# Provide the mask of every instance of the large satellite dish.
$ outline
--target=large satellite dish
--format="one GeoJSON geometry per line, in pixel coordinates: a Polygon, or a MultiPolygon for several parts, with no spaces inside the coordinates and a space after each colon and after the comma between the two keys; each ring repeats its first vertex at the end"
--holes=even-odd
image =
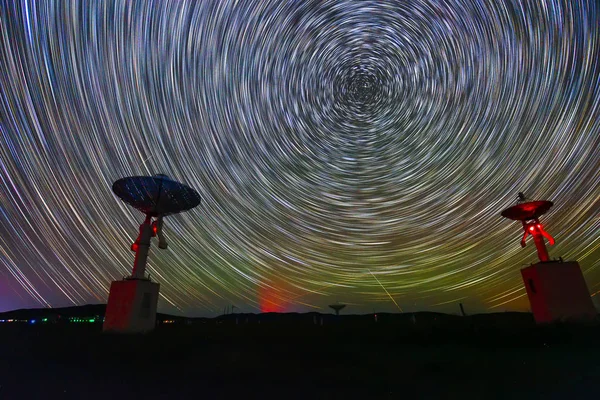
{"type": "Polygon", "coordinates": [[[158,236],[158,248],[167,249],[167,243],[162,233],[163,220],[165,216],[187,211],[199,205],[201,201],[199,194],[193,189],[184,184],[171,180],[167,175],[159,174],[154,176],[137,176],[118,179],[112,186],[113,192],[126,203],[132,206],[146,215],[145,221],[140,226],[139,234],[136,241],[132,245],[131,249],[136,253],[132,277],[136,279],[146,279],[144,274],[146,266],[146,261],[152,237],[158,236]]]}
{"type": "Polygon", "coordinates": [[[115,194],[125,202],[148,216],[155,217],[162,216],[166,216],[189,210],[199,205],[201,201],[199,194],[193,189],[184,184],[172,180],[166,175],[159,174],[154,176],[137,176],[122,178],[113,183],[112,189],[115,194]]]}
{"type": "Polygon", "coordinates": [[[539,201],[533,201],[521,203],[506,209],[501,213],[502,216],[511,220],[524,221],[536,219],[542,215],[548,212],[551,207],[553,206],[553,202],[545,200],[539,201]]]}
{"type": "Polygon", "coordinates": [[[160,174],[153,176],[137,176],[118,179],[112,186],[113,192],[123,201],[145,214],[145,220],[139,227],[139,234],[136,240],[131,246],[131,250],[135,252],[135,259],[131,276],[127,277],[122,281],[114,281],[111,285],[103,329],[109,331],[136,333],[151,331],[155,327],[156,314],[159,292],[159,284],[150,281],[150,275],[146,276],[145,271],[152,237],[157,237],[159,249],[167,249],[167,242],[163,232],[164,217],[189,210],[199,205],[201,200],[199,194],[193,189],[181,183],[171,180],[168,176],[160,174]]]}

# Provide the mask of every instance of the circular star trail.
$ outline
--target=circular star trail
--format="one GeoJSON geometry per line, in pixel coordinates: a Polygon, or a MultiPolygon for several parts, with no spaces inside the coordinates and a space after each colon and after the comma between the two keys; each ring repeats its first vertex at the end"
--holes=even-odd
{"type": "Polygon", "coordinates": [[[513,204],[519,191],[534,199],[552,199],[556,205],[542,220],[558,243],[549,249],[551,256],[579,260],[592,293],[600,290],[600,63],[599,7],[595,1],[422,0],[418,1],[113,1],[84,4],[78,1],[14,1],[0,5],[0,259],[0,309],[106,302],[110,282],[130,273],[134,254],[129,250],[144,216],[118,200],[110,190],[112,183],[123,176],[165,174],[198,190],[203,204],[189,213],[167,217],[164,230],[171,246],[165,251],[152,248],[148,269],[161,286],[161,310],[213,316],[230,303],[246,312],[324,310],[335,301],[346,302],[354,312],[417,310],[454,311],[460,301],[473,311],[526,310],[528,305],[518,269],[536,260],[533,243],[520,248],[521,226],[500,217],[501,210],[513,204]]]}

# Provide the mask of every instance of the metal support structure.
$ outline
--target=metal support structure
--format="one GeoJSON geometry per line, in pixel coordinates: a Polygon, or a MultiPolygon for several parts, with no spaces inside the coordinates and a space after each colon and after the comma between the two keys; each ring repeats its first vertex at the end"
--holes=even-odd
{"type": "Polygon", "coordinates": [[[542,234],[538,233],[537,233],[533,235],[535,246],[536,244],[537,253],[540,260],[540,261],[545,262],[550,261],[549,255],[546,247],[545,244],[542,234]]]}
{"type": "Polygon", "coordinates": [[[132,247],[136,253],[131,279],[146,279],[145,274],[146,265],[149,252],[152,235],[152,222],[150,216],[146,216],[145,221],[140,225],[138,238],[132,247]]]}
{"type": "Polygon", "coordinates": [[[521,241],[521,246],[524,247],[526,246],[526,239],[529,234],[533,236],[535,246],[536,246],[538,257],[542,262],[546,262],[550,261],[549,255],[544,241],[544,238],[548,239],[550,245],[554,245],[554,238],[545,231],[542,225],[537,218],[532,221],[522,221],[523,228],[524,232],[523,237],[521,241]]]}

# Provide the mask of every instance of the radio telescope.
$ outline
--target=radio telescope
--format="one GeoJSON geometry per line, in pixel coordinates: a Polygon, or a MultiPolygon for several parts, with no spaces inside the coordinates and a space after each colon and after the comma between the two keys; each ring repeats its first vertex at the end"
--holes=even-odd
{"type": "MultiPolygon", "coordinates": [[[[545,245],[544,238],[548,239],[550,245],[554,245],[554,239],[544,229],[539,220],[540,216],[548,212],[553,205],[551,201],[544,200],[540,201],[521,202],[502,211],[501,215],[506,218],[513,220],[520,221],[523,227],[524,233],[521,243],[522,248],[526,246],[526,239],[528,235],[532,235],[534,240],[540,261],[545,262],[549,261],[549,256],[545,245]]],[[[519,199],[525,199],[521,192],[519,199]]]]}
{"type": "Polygon", "coordinates": [[[155,323],[159,289],[159,284],[152,282],[145,273],[146,265],[152,237],[158,237],[158,248],[167,249],[167,243],[162,232],[164,221],[164,217],[189,210],[199,205],[201,201],[199,194],[193,189],[181,183],[171,180],[168,176],[160,174],[153,176],[138,176],[123,178],[116,181],[112,187],[113,192],[123,201],[145,214],[145,219],[139,228],[139,235],[130,248],[136,253],[131,276],[125,278],[121,281],[114,281],[111,285],[103,329],[108,331],[134,333],[139,332],[146,332],[154,328],[155,323]]]}
{"type": "Polygon", "coordinates": [[[333,304],[328,306],[333,309],[335,311],[336,315],[339,315],[339,313],[342,309],[346,307],[346,305],[344,304],[333,304]]]}
{"type": "Polygon", "coordinates": [[[539,217],[547,213],[553,205],[552,201],[545,200],[527,201],[523,193],[519,193],[517,204],[502,211],[501,215],[506,218],[521,222],[524,233],[521,242],[522,247],[526,247],[526,240],[529,235],[533,236],[540,262],[534,264],[521,270],[521,274],[525,285],[532,311],[537,323],[547,323],[567,319],[584,319],[595,318],[597,314],[592,302],[587,286],[579,265],[577,261],[550,260],[545,244],[544,237],[553,246],[555,242],[554,238],[547,233],[540,222],[539,217]]]}

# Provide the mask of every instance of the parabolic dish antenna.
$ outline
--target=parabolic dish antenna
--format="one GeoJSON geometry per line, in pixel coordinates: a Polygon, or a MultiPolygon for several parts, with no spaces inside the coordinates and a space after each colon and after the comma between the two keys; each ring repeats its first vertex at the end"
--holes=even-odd
{"type": "Polygon", "coordinates": [[[536,219],[542,215],[548,212],[551,207],[553,206],[553,202],[545,200],[535,201],[521,203],[506,209],[501,213],[502,216],[511,220],[524,221],[536,219]]]}
{"type": "Polygon", "coordinates": [[[126,203],[130,205],[148,216],[154,217],[163,216],[167,216],[189,210],[199,205],[201,201],[199,194],[193,189],[184,184],[171,180],[167,175],[157,175],[153,176],[137,176],[122,178],[113,183],[112,189],[115,194],[126,203]]]}
{"type": "Polygon", "coordinates": [[[145,221],[140,225],[139,234],[131,248],[136,254],[132,276],[133,279],[145,279],[146,260],[152,237],[158,236],[159,248],[166,249],[168,244],[162,234],[163,218],[166,216],[190,210],[200,204],[201,199],[198,193],[193,189],[184,184],[171,180],[168,176],[160,174],[153,176],[136,176],[119,179],[112,186],[113,192],[126,203],[132,206],[146,215],[145,221]]]}
{"type": "MultiPolygon", "coordinates": [[[[550,261],[549,256],[544,241],[544,237],[549,241],[550,245],[554,245],[554,240],[551,235],[547,233],[538,218],[547,212],[553,206],[553,202],[546,200],[535,201],[521,202],[502,211],[501,215],[506,218],[512,220],[521,221],[523,229],[523,236],[521,242],[522,247],[526,247],[526,240],[529,235],[533,236],[540,261],[545,262],[550,261]]],[[[524,200],[525,196],[519,192],[519,199],[524,200]]]]}
{"type": "Polygon", "coordinates": [[[346,307],[346,305],[344,304],[336,304],[332,305],[329,305],[329,307],[333,309],[336,313],[336,315],[339,315],[339,313],[342,309],[346,307]]]}

